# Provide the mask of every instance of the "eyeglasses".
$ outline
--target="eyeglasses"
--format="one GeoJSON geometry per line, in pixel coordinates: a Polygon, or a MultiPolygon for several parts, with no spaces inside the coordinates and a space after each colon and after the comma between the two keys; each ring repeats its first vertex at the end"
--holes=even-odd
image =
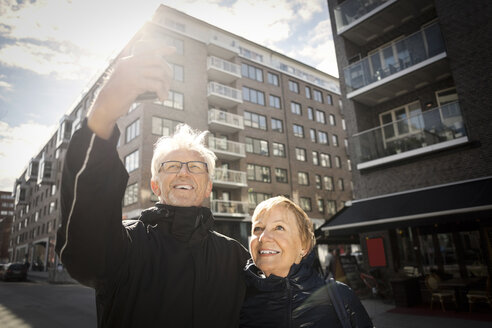
{"type": "Polygon", "coordinates": [[[190,161],[186,162],[176,161],[168,161],[161,163],[160,170],[161,168],[164,173],[179,173],[182,167],[184,163],[185,164],[189,172],[195,174],[201,174],[206,173],[208,172],[208,168],[207,163],[200,161],[190,161]]]}

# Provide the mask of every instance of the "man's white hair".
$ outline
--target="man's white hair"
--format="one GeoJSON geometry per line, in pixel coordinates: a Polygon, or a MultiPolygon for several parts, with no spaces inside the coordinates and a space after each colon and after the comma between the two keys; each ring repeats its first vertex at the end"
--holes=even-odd
{"type": "Polygon", "coordinates": [[[209,178],[212,180],[215,168],[215,162],[217,158],[213,151],[212,151],[205,146],[205,138],[209,132],[207,131],[202,131],[194,130],[186,124],[180,124],[176,126],[174,135],[170,136],[164,136],[158,139],[154,146],[154,151],[151,165],[152,181],[157,181],[158,174],[163,158],[169,153],[175,150],[180,149],[195,151],[200,154],[200,155],[207,164],[209,178]]]}

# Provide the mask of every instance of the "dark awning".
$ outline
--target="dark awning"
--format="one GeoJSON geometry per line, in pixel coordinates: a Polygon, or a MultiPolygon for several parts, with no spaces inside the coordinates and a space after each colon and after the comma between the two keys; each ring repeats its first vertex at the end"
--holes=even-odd
{"type": "Polygon", "coordinates": [[[329,235],[342,233],[344,234],[365,231],[385,229],[401,226],[412,226],[430,224],[446,221],[450,222],[458,217],[466,217],[472,219],[489,216],[492,212],[492,177],[477,179],[419,189],[354,201],[337,214],[320,228],[324,233],[329,235]]]}

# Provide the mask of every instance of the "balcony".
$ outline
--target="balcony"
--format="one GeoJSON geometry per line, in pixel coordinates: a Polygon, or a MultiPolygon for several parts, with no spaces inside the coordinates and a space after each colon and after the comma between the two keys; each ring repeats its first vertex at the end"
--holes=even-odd
{"type": "Polygon", "coordinates": [[[238,79],[241,78],[240,66],[231,62],[222,59],[214,56],[210,56],[207,60],[207,70],[209,79],[212,80],[227,84],[229,84],[238,79]]]}
{"type": "Polygon", "coordinates": [[[20,179],[16,179],[15,185],[14,188],[14,194],[15,198],[14,203],[16,207],[20,205],[24,205],[28,204],[26,196],[27,185],[25,181],[20,179]]]}
{"type": "Polygon", "coordinates": [[[208,145],[211,151],[212,149],[218,158],[228,160],[237,160],[246,157],[245,148],[245,144],[243,143],[231,141],[224,139],[209,136],[208,141],[208,145]]]}
{"type": "Polygon", "coordinates": [[[57,148],[64,145],[68,145],[69,142],[72,135],[72,124],[73,120],[68,116],[65,115],[60,121],[60,125],[58,130],[57,139],[57,148]]]}
{"type": "Polygon", "coordinates": [[[39,159],[35,158],[32,158],[29,163],[28,167],[26,171],[25,180],[28,181],[32,181],[37,180],[39,168],[39,159]]]}
{"type": "Polygon", "coordinates": [[[39,171],[37,179],[37,184],[51,184],[55,183],[55,171],[56,173],[55,166],[56,162],[52,160],[48,159],[46,159],[44,153],[39,163],[39,171]]]}
{"type": "Polygon", "coordinates": [[[232,39],[227,41],[225,40],[219,40],[218,38],[210,39],[207,45],[208,54],[223,58],[231,59],[239,54],[239,47],[237,46],[238,42],[232,39]]]}
{"type": "Polygon", "coordinates": [[[357,45],[361,46],[381,36],[396,27],[401,25],[413,17],[418,15],[434,6],[432,1],[424,0],[346,0],[335,8],[334,13],[337,30],[337,34],[351,41],[357,45]]]}
{"type": "Polygon", "coordinates": [[[236,188],[247,187],[247,181],[246,172],[238,171],[231,170],[222,168],[216,168],[214,176],[213,183],[215,187],[232,188],[236,188]]]}
{"type": "Polygon", "coordinates": [[[446,59],[447,55],[438,24],[433,24],[423,29],[382,49],[377,49],[369,56],[343,69],[347,91],[347,98],[371,106],[401,95],[430,83],[444,78],[450,75],[449,67],[446,59]]]}
{"type": "Polygon", "coordinates": [[[209,128],[214,131],[225,133],[232,133],[237,132],[244,129],[244,121],[243,116],[238,115],[230,113],[216,109],[210,109],[208,112],[208,120],[209,128]]]}
{"type": "Polygon", "coordinates": [[[210,104],[216,106],[220,108],[231,108],[239,104],[243,104],[242,98],[242,94],[240,90],[231,87],[215,82],[209,82],[208,85],[207,95],[210,104]]]}
{"type": "Polygon", "coordinates": [[[468,142],[468,139],[459,104],[458,102],[454,102],[395,121],[377,127],[357,134],[353,136],[353,140],[356,152],[357,169],[363,169],[443,149],[451,147],[468,142]]]}
{"type": "Polygon", "coordinates": [[[237,201],[213,200],[211,200],[211,210],[214,216],[243,217],[245,217],[249,215],[248,211],[249,207],[248,202],[237,201]]]}

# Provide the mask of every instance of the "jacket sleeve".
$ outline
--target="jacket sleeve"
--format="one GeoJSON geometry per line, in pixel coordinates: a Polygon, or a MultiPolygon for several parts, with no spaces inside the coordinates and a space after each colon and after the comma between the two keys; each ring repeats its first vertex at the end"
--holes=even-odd
{"type": "Polygon", "coordinates": [[[128,178],[128,174],[119,158],[116,147],[119,136],[117,127],[109,140],[99,139],[88,127],[85,119],[81,128],[74,133],[68,148],[64,163],[61,185],[61,209],[62,223],[57,232],[56,250],[68,272],[73,278],[86,285],[95,287],[117,271],[126,256],[128,250],[129,238],[122,224],[122,212],[121,203],[125,190],[128,178]]]}
{"type": "Polygon", "coordinates": [[[341,291],[343,301],[346,309],[349,313],[350,320],[351,322],[351,326],[355,328],[374,328],[373,324],[365,308],[351,288],[344,284],[336,282],[337,286],[341,291]]]}

